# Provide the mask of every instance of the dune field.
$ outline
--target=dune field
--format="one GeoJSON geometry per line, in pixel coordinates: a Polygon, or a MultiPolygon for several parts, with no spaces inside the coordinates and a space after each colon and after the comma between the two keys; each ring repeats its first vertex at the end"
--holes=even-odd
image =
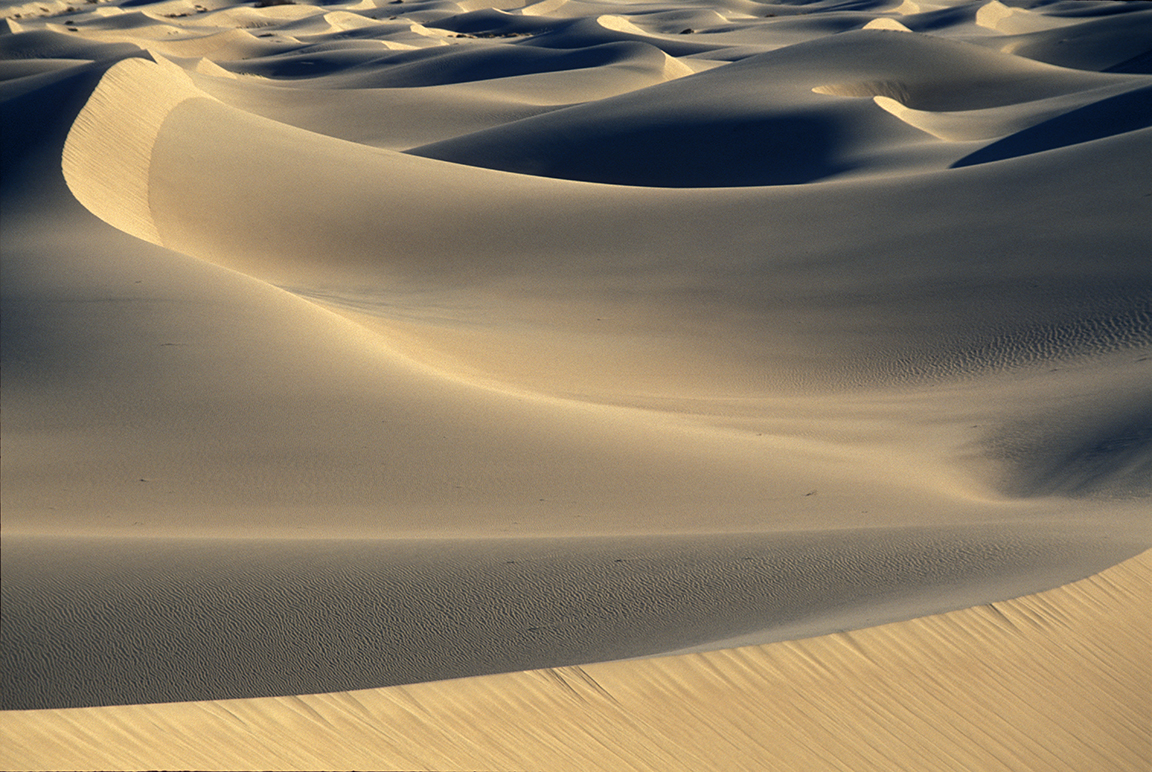
{"type": "Polygon", "coordinates": [[[1126,1],[384,0],[233,3],[221,0],[51,0],[0,5],[2,332],[2,647],[0,769],[463,769],[1142,770],[1152,767],[1152,5],[1126,1]]]}

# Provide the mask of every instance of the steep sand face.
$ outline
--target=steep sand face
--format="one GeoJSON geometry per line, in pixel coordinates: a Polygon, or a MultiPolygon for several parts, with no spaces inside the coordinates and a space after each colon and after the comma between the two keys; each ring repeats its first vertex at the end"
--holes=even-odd
{"type": "Polygon", "coordinates": [[[507,2],[293,4],[267,7],[169,1],[9,6],[0,36],[3,382],[4,708],[51,708],[2,716],[13,765],[71,766],[93,746],[125,752],[104,765],[534,767],[673,767],[1130,769],[1147,760],[1146,658],[1136,651],[1146,556],[1073,591],[937,618],[917,618],[1036,592],[1097,573],[1148,548],[1152,466],[1152,220],[1145,169],[1152,165],[1148,11],[1132,3],[952,3],[846,8],[836,4],[507,2]],[[222,738],[214,761],[148,739],[151,716],[222,738]],[[302,704],[331,722],[283,740],[268,727],[302,704]],[[733,653],[715,650],[803,638],[902,620],[903,626],[733,653]],[[170,707],[56,708],[242,697],[275,699],[170,707]],[[348,690],[395,685],[355,719],[348,690]],[[682,651],[714,653],[674,660],[574,666],[682,651]],[[427,723],[394,711],[410,698],[437,707],[427,723]],[[554,725],[524,718],[525,707],[566,718],[554,725]],[[245,711],[246,734],[215,718],[245,711]],[[381,744],[398,749],[392,761],[360,753],[381,744]]]}

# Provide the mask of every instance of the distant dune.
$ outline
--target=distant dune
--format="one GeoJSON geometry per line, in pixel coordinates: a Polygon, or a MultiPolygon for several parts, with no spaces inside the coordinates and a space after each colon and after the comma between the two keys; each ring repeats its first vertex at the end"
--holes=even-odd
{"type": "Polygon", "coordinates": [[[3,437],[3,659],[0,767],[485,768],[1139,769],[1150,764],[1147,557],[1152,530],[1152,8],[1121,0],[835,3],[416,0],[237,4],[220,0],[45,0],[0,10],[3,437]],[[197,732],[220,742],[193,753],[197,732]]]}

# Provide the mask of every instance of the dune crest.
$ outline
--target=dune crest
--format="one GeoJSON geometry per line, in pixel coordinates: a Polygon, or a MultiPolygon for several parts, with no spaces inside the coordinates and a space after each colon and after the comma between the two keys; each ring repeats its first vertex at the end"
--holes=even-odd
{"type": "Polygon", "coordinates": [[[1045,593],[887,626],[793,642],[676,657],[565,668],[376,690],[300,697],[0,714],[5,763],[33,770],[63,764],[73,768],[309,768],[320,761],[341,768],[619,769],[623,763],[640,768],[736,770],[765,764],[810,769],[888,770],[895,759],[914,759],[918,770],[971,770],[1132,770],[1152,762],[1152,740],[1148,733],[1152,672],[1146,652],[1152,563],[1147,552],[1098,575],[1045,593]],[[220,739],[207,747],[206,735],[220,739]]]}
{"type": "Polygon", "coordinates": [[[49,0],[0,8],[0,333],[3,399],[0,761],[11,766],[788,769],[1066,769],[1126,772],[1149,764],[1147,621],[1152,463],[1152,224],[1146,168],[1152,168],[1152,12],[1139,3],[972,0],[792,3],[581,0],[308,0],[240,3],[227,0],[49,0]]]}
{"type": "Polygon", "coordinates": [[[98,217],[127,233],[155,244],[163,243],[151,215],[149,177],[153,145],[164,121],[172,109],[186,100],[203,97],[180,68],[162,59],[151,61],[129,59],[112,67],[78,116],[65,144],[62,163],[65,179],[76,198],[98,217]],[[128,113],[121,108],[126,103],[140,106],[128,113]]]}
{"type": "Polygon", "coordinates": [[[1033,13],[1024,8],[1012,8],[996,0],[992,0],[977,10],[975,17],[976,24],[1000,33],[1015,34],[1035,32],[1065,26],[1061,20],[1049,18],[1043,15],[1033,13]]]}
{"type": "Polygon", "coordinates": [[[895,31],[908,32],[912,31],[897,20],[889,17],[881,17],[870,21],[865,24],[863,29],[874,29],[895,31]]]}

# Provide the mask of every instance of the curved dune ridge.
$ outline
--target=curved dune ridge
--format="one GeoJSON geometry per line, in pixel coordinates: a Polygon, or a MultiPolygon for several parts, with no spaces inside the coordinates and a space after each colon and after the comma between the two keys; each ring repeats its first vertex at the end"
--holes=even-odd
{"type": "MultiPolygon", "coordinates": [[[[1148,344],[1147,305],[1152,289],[1145,266],[1127,243],[1141,234],[1114,233],[1124,256],[1109,266],[1121,275],[1102,281],[1096,266],[1096,233],[1086,233],[1082,250],[1062,249],[1067,267],[1024,285],[1012,263],[1038,259],[1052,247],[1045,232],[1025,233],[1009,255],[996,254],[1001,233],[1038,204],[1034,199],[1011,200],[949,227],[964,228],[969,247],[961,260],[938,255],[925,265],[932,233],[857,254],[860,243],[897,234],[826,231],[802,215],[806,208],[849,211],[864,196],[883,199],[886,210],[913,206],[910,195],[947,196],[966,209],[971,189],[924,176],[910,187],[863,181],[808,191],[751,190],[747,196],[591,187],[440,164],[296,130],[206,98],[191,99],[188,77],[172,66],[132,60],[113,67],[77,121],[65,147],[65,177],[74,193],[96,213],[115,211],[113,224],[148,240],[298,289],[323,283],[347,287],[434,286],[474,301],[476,286],[498,284],[499,307],[486,310],[506,317],[533,314],[532,325],[550,325],[557,308],[530,308],[541,294],[585,307],[627,304],[627,313],[662,316],[678,306],[686,319],[703,317],[683,339],[722,337],[743,358],[763,356],[766,344],[786,347],[770,369],[814,387],[813,378],[858,381],[930,377],[1082,354],[1106,338],[1119,348],[1148,344]],[[750,230],[770,241],[783,231],[819,256],[803,264],[763,258],[750,230]],[[103,104],[125,104],[136,87],[170,96],[162,123],[133,111],[101,112],[103,104]],[[795,360],[817,351],[833,352],[849,334],[854,352],[867,345],[869,357],[841,355],[816,367],[795,360]],[[884,274],[915,274],[915,290],[870,287],[869,264],[884,274]],[[134,161],[123,153],[116,167],[106,163],[109,142],[130,142],[149,150],[134,161]],[[669,263],[672,281],[651,275],[656,254],[669,263]],[[846,286],[828,282],[828,261],[848,273],[846,286]],[[494,212],[517,211],[518,228],[505,228],[494,212]],[[967,314],[965,326],[941,328],[939,317],[967,314]],[[514,296],[523,282],[539,284],[526,298],[514,296]],[[147,202],[136,192],[142,174],[148,178],[147,202]],[[708,261],[692,260],[702,243],[709,248],[708,261]],[[303,192],[292,184],[303,175],[310,181],[303,192]],[[638,286],[645,291],[639,302],[629,294],[638,286]],[[460,190],[483,190],[483,195],[457,195],[460,190]],[[816,306],[823,319],[807,320],[816,306]],[[862,364],[873,372],[853,373],[862,364]]],[[[749,149],[728,143],[695,159],[710,169],[748,169],[749,149]]],[[[990,169],[984,185],[1036,187],[1037,169],[990,169]]],[[[1088,203],[1090,207],[1126,206],[1138,218],[1140,182],[1132,178],[1115,200],[1088,203]]],[[[1122,161],[1117,151],[1079,161],[1101,178],[1122,161]]],[[[805,118],[787,120],[804,147],[825,135],[805,118]]],[[[566,109],[492,129],[507,137],[525,123],[563,121],[566,109]]],[[[667,85],[677,87],[738,68],[760,78],[751,60],[667,85]]],[[[1137,127],[1115,138],[1140,155],[1148,149],[1137,127]]],[[[1074,206],[1066,189],[1047,193],[1053,212],[1074,206]]],[[[692,135],[690,119],[659,119],[680,136],[692,135]]],[[[788,155],[804,164],[826,163],[817,149],[788,155]]],[[[612,153],[631,158],[632,141],[615,138],[612,153]]],[[[665,171],[692,177],[691,170],[661,164],[665,171]]],[[[567,151],[548,146],[548,158],[563,158],[567,151]]],[[[1071,222],[1061,238],[1076,240],[1076,226],[1071,222]]],[[[618,114],[607,125],[630,124],[618,114]]],[[[703,114],[723,114],[717,102],[703,114]]],[[[850,113],[873,108],[856,102],[850,113]]],[[[1140,101],[1134,92],[1122,104],[1140,101]]]]}
{"type": "Polygon", "coordinates": [[[383,689],[301,697],[6,713],[0,726],[9,763],[30,770],[58,764],[76,768],[337,768],[520,769],[739,769],[772,765],[817,770],[887,770],[898,764],[936,770],[1133,770],[1152,762],[1152,739],[1148,734],[1152,672],[1146,651],[1152,566],[1147,552],[1095,576],[1036,595],[859,631],[784,643],[683,656],[552,669],[383,689]]]}
{"type": "Polygon", "coordinates": [[[1106,545],[1073,533],[1023,540],[1011,529],[983,527],[964,529],[884,529],[764,535],[545,540],[257,542],[185,540],[5,540],[4,709],[39,709],[317,693],[626,658],[752,637],[763,641],[841,628],[849,616],[872,623],[894,616],[913,616],[997,593],[1012,595],[1114,562],[1133,548],[1129,545],[1106,545]],[[933,599],[926,608],[909,597],[908,586],[933,599]]]}
{"type": "Polygon", "coordinates": [[[1146,583],[1152,466],[1152,190],[1143,169],[1152,168],[1152,12],[1138,2],[1029,0],[889,4],[472,0],[239,3],[224,0],[49,0],[0,11],[0,175],[3,404],[3,650],[0,767],[226,767],[974,769],[1139,769],[1149,761],[1146,583]]]}
{"type": "Polygon", "coordinates": [[[152,138],[172,109],[185,100],[199,96],[198,92],[186,78],[182,70],[160,58],[157,66],[168,69],[170,76],[160,81],[156,78],[140,79],[140,75],[148,71],[149,65],[138,59],[129,59],[115,66],[101,82],[103,87],[85,106],[77,118],[71,133],[99,137],[95,146],[89,145],[79,152],[74,143],[64,145],[63,168],[66,179],[74,180],[70,188],[78,200],[97,216],[126,233],[153,243],[160,243],[160,238],[150,214],[149,170],[152,154],[152,138]],[[97,135],[87,130],[89,126],[118,120],[125,102],[147,106],[142,110],[132,110],[133,131],[104,131],[97,135]],[[107,164],[109,158],[116,158],[119,163],[107,164]],[[163,82],[163,88],[155,89],[157,82],[163,82]]]}

